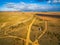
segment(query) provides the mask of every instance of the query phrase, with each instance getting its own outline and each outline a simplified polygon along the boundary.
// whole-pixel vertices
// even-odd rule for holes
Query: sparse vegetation
[[[26,13],[28,12],[0,12],[0,45],[60,45],[60,19],[58,18],[53,17],[49,17],[34,15],[38,13],[38,14],[42,13],[41,14],[46,14],[44,15],[49,14],[55,14],[50,12],[51,13],[47,12],[49,13],[45,12],[42,12],[44,13],[40,12],[41,13],[36,12],[37,13],[31,12]],[[47,23],[47,29],[45,33],[39,38],[38,38],[44,31],[46,27],[45,26],[45,21],[47,21],[46,25]],[[34,41],[37,40],[36,42]]]

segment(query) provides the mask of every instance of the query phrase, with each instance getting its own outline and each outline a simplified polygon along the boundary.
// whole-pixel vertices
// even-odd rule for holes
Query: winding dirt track
[[[26,45],[28,45],[30,41],[30,34],[32,25],[34,22],[36,18],[35,17],[29,26],[28,33],[27,34]]]

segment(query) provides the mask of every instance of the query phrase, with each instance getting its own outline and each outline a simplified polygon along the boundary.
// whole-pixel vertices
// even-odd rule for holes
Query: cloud
[[[0,11],[48,11],[52,9],[54,9],[54,6],[56,10],[56,6],[46,5],[42,5],[34,3],[24,3],[26,2],[14,3],[11,2],[9,3],[4,4],[1,8],[0,6]]]
[[[60,0],[49,0],[48,3],[60,3]]]

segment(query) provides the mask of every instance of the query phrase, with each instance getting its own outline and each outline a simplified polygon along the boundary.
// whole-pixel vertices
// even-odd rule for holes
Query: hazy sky
[[[29,11],[36,12],[45,11],[43,12],[52,11],[57,11],[55,12],[60,11],[60,0],[0,0],[0,11]]]

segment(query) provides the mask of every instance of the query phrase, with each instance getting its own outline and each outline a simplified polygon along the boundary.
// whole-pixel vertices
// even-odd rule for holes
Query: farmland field
[[[0,45],[60,45],[60,12],[0,12]]]

